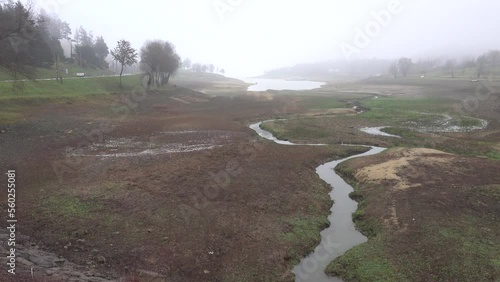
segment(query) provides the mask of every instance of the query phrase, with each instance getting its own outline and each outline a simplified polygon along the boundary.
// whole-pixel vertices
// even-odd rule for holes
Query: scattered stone
[[[97,262],[101,264],[104,264],[106,262],[106,258],[104,256],[100,255],[98,255],[97,258]]]
[[[204,269],[204,274],[209,274],[210,272],[211,271],[205,270]]]
[[[151,228],[150,228],[146,231],[149,233],[150,233],[154,230]]]

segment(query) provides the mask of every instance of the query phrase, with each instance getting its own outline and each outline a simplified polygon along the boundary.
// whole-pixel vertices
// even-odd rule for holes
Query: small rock
[[[209,274],[210,272],[211,271],[205,270],[204,269],[204,274]]]
[[[50,268],[52,269],[48,269],[44,272],[49,276],[50,276],[54,274],[59,271],[60,271],[60,268]]]
[[[98,256],[97,257],[97,262],[101,264],[104,264],[106,262],[106,258],[104,256],[100,255]]]
[[[169,239],[169,237],[165,237],[164,236],[163,241],[168,241]]]
[[[79,239],[75,242],[80,243],[84,243],[87,241],[84,239]]]
[[[56,265],[51,257],[47,257],[40,255],[32,255],[30,254],[28,258],[28,260],[38,266],[48,268],[56,266]]]
[[[17,257],[16,260],[17,262],[25,265],[30,267],[34,265],[34,263],[25,259],[21,257]]]
[[[150,233],[154,230],[151,228],[150,228],[146,231],[149,233]]]
[[[60,265],[64,264],[66,260],[62,258],[58,258],[54,260],[55,263],[59,265]]]
[[[92,249],[91,252],[93,253],[97,253],[100,251],[97,249]]]

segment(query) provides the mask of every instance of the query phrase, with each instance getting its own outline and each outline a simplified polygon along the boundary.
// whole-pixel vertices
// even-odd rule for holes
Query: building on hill
[[[71,59],[73,56],[73,41],[70,39],[59,39],[61,46],[64,52],[64,55],[66,59]]]

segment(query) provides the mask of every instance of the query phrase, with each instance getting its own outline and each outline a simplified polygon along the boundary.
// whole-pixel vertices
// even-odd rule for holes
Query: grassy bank
[[[28,81],[23,83],[25,88],[23,92],[17,92],[13,91],[11,83],[5,82],[0,82],[0,125],[5,125],[14,123],[23,118],[24,114],[34,107],[52,103],[64,103],[77,101],[83,99],[96,99],[94,98],[120,93],[132,93],[133,90],[142,91],[145,89],[141,86],[141,78],[138,74],[137,76],[131,76],[123,77],[123,87],[119,88],[119,78],[115,77],[87,78],[68,79],[64,80],[62,85],[56,81]]]
[[[496,247],[500,242],[497,235],[500,227],[498,220],[494,215],[494,202],[499,200],[499,185],[483,185],[477,188],[465,186],[453,189],[455,194],[450,199],[447,207],[432,207],[432,219],[418,213],[412,215],[414,223],[396,231],[386,219],[387,213],[373,206],[383,203],[385,197],[390,202],[403,200],[410,191],[402,191],[398,194],[391,193],[390,184],[375,185],[357,181],[354,172],[360,165],[349,161],[336,168],[338,172],[356,189],[350,196],[359,203],[358,209],[353,215],[357,228],[370,238],[368,242],[353,248],[330,264],[327,269],[327,273],[340,277],[346,281],[496,281],[500,276],[499,258],[500,252]],[[401,210],[396,208],[393,213],[394,217],[397,209],[400,225],[405,216]],[[478,212],[475,208],[477,201],[482,202],[485,210]],[[418,195],[412,200],[418,202],[413,206],[421,206],[422,196]],[[454,208],[453,202],[461,202],[463,206]],[[425,187],[426,191],[432,191],[430,187]],[[467,197],[471,198],[465,201],[459,200]],[[443,194],[447,189],[441,189]],[[488,198],[495,201],[487,201]]]

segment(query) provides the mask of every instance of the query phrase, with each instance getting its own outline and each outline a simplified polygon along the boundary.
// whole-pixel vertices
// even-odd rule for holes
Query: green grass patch
[[[487,154],[488,158],[492,159],[493,160],[500,160],[500,152],[496,151],[492,151],[494,152],[491,152]]]
[[[320,231],[324,229],[329,226],[329,222],[327,216],[317,216],[313,217],[309,217],[286,219],[285,223],[289,225],[291,230],[283,234],[283,238],[288,241],[293,242],[317,242],[320,237]]]
[[[91,213],[100,209],[101,205],[95,202],[89,202],[81,200],[75,197],[65,196],[53,196],[46,199],[42,202],[42,206],[47,213],[65,217],[66,218],[81,218],[88,217]]]
[[[485,196],[496,200],[499,202],[500,202],[500,185],[486,185],[488,186],[483,186],[479,188],[479,193]]]
[[[301,102],[306,108],[311,109],[323,109],[321,110],[336,108],[344,108],[346,107],[346,103],[341,101],[337,98],[329,97],[311,97]]]
[[[272,133],[276,137],[281,140],[298,140],[319,139],[328,137],[332,134],[320,126],[313,123],[318,119],[311,118],[306,119],[300,119],[300,124],[295,124],[289,125],[290,121],[284,120],[278,120],[270,122],[267,122],[261,125],[261,128]]]
[[[0,101],[4,101],[10,99],[41,97],[75,97],[92,94],[96,94],[101,95],[122,92],[131,91],[137,88],[143,89],[141,85],[141,75],[137,75],[133,76],[127,76],[122,78],[123,88],[119,88],[119,77],[76,78],[63,80],[63,85],[56,81],[43,81],[45,80],[27,81],[23,82],[25,91],[16,93],[12,88],[12,83],[6,82],[0,82]]]
[[[30,81],[24,82],[25,88],[23,92],[14,92],[11,83],[5,82],[0,82],[0,124],[10,124],[14,123],[22,118],[24,113],[28,111],[31,107],[54,103],[69,103],[84,99],[110,95],[117,93],[133,93],[133,91],[145,91],[141,84],[141,75],[123,77],[123,88],[119,87],[119,77],[85,78],[68,79],[62,84],[56,81]]]
[[[357,281],[361,282],[366,281],[409,281],[405,277],[398,273],[388,258],[382,237],[372,238],[369,243],[359,245],[353,248],[329,264],[326,270],[327,273],[341,278],[346,281]]]

